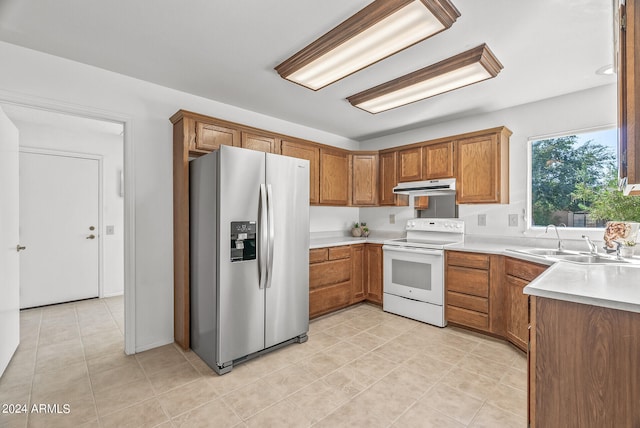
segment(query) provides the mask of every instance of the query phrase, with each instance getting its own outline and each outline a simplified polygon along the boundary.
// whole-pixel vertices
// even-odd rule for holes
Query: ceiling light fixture
[[[477,47],[419,70],[369,89],[347,98],[352,105],[374,114],[401,106],[495,77],[501,71],[503,67],[485,43]]]
[[[279,65],[274,69],[284,78],[313,90],[317,90],[379,61],[450,27],[461,14],[449,0],[376,0],[318,39]]]

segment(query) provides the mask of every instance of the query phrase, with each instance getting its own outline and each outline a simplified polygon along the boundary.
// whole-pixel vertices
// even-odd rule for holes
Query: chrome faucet
[[[558,251],[563,251],[564,249],[564,245],[559,235],[558,229],[556,225],[552,225],[552,224],[546,226],[545,233],[548,233],[549,228],[552,227],[554,228],[558,241],[558,248],[557,246]],[[566,227],[567,226],[562,223],[560,224],[562,225]]]
[[[584,235],[582,235],[582,238],[585,239],[588,246],[591,254],[596,255],[598,254],[597,246],[588,236]]]

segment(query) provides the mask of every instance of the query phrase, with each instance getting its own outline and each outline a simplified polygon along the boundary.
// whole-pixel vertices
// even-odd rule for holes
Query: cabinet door
[[[348,202],[348,152],[337,151],[321,148],[320,151],[320,204],[331,205],[346,206]]]
[[[310,160],[310,204],[317,204],[319,201],[319,148],[310,144],[286,141],[284,139],[281,144],[281,154],[287,156]]]
[[[500,194],[501,187],[500,166],[500,141],[497,134],[490,134],[457,141],[457,204],[476,203],[500,203],[505,196]]]
[[[378,200],[378,156],[371,154],[354,154],[352,157],[352,204],[359,206],[376,205]]]
[[[365,249],[366,294],[367,300],[380,304],[383,302],[383,260],[382,245],[376,244],[366,244]]]
[[[422,179],[422,147],[417,147],[415,148],[407,149],[398,151],[398,156],[397,163],[398,167],[397,174],[398,172],[397,178],[398,182],[418,181]]]
[[[379,205],[396,205],[396,196],[393,192],[393,188],[397,185],[396,166],[396,152],[385,153],[379,155],[379,160]]]
[[[244,148],[259,151],[270,153],[279,153],[277,145],[278,140],[274,137],[263,135],[254,134],[245,132],[242,132],[241,139],[241,147]]]
[[[221,145],[236,146],[240,146],[240,133],[238,130],[226,127],[200,122],[196,122],[196,127],[195,150],[212,151],[218,149]]]
[[[351,252],[352,274],[351,276],[352,294],[351,303],[359,302],[365,299],[365,265],[364,252],[365,245],[359,244],[361,245],[351,245]]]
[[[423,158],[423,179],[426,180],[454,177],[454,142],[452,141],[423,146],[422,150]]]
[[[507,274],[505,284],[505,307],[506,311],[505,328],[507,339],[522,350],[527,350],[528,334],[528,295],[522,293],[528,282]]]

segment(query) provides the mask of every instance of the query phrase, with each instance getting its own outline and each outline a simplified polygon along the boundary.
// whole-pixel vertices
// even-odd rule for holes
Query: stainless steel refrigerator
[[[308,251],[309,243],[309,162],[305,160],[221,145],[221,149],[190,161],[190,264],[191,346],[194,352],[219,374],[230,372],[234,364],[294,342],[307,341],[309,305]]]

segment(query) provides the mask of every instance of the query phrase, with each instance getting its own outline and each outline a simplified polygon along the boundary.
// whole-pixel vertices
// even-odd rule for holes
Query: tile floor
[[[341,427],[526,427],[526,359],[523,354],[503,342],[453,328],[441,329],[383,312],[375,306],[362,304],[311,322],[308,343],[295,344],[240,365],[227,375],[217,376],[192,352],[183,352],[172,344],[132,356],[123,355],[123,310],[121,297],[68,304],[21,312],[22,342],[6,373],[0,380],[0,404],[70,404],[70,414],[0,414],[0,427],[65,427],[69,426],[106,427]]]

